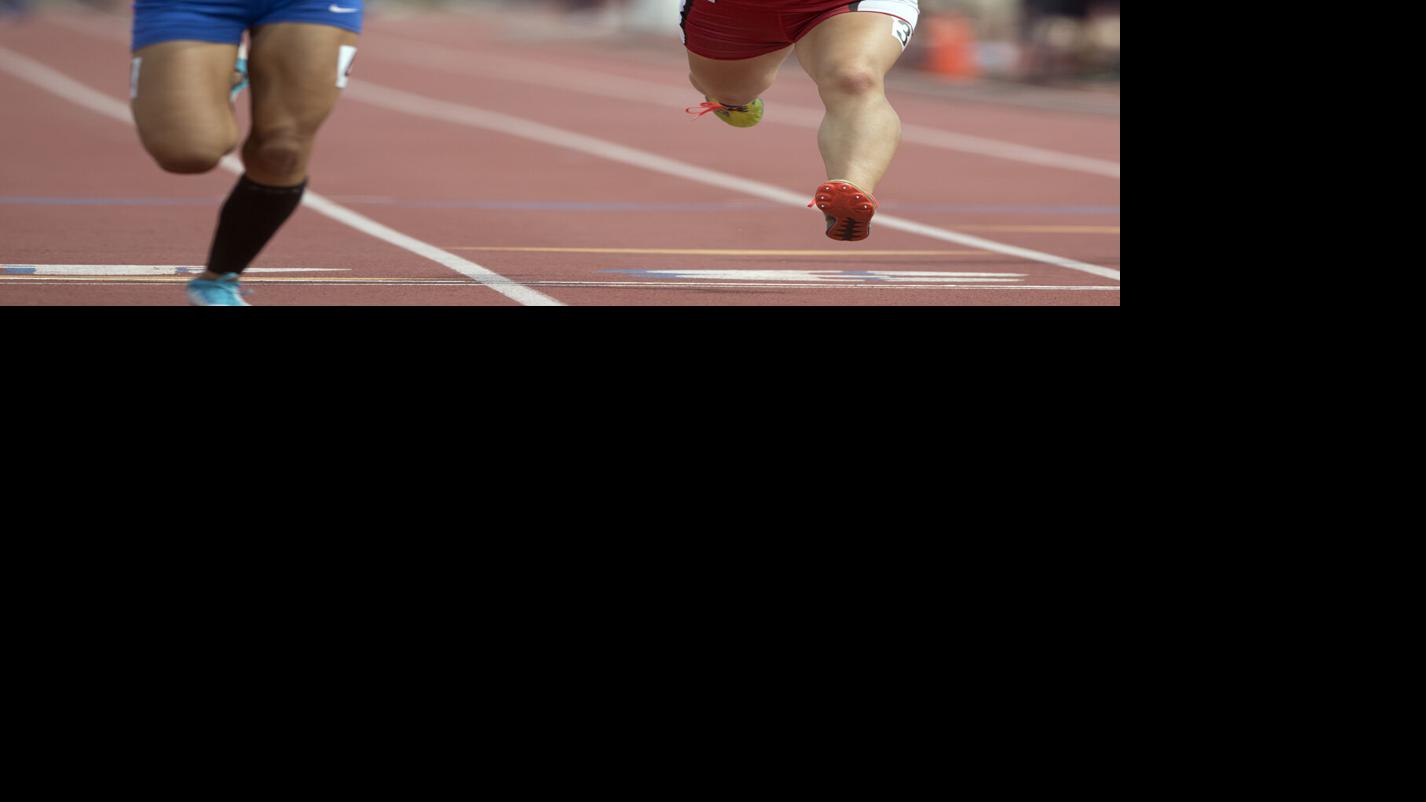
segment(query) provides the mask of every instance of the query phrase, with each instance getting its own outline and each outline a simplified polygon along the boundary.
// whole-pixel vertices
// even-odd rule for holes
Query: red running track
[[[677,39],[619,43],[578,35],[546,18],[428,15],[370,20],[351,89],[323,131],[312,170],[314,191],[339,206],[408,238],[405,248],[308,208],[297,215],[258,261],[248,279],[257,305],[506,305],[543,302],[576,305],[1119,305],[1119,117],[1024,108],[892,90],[909,137],[879,194],[884,212],[867,243],[841,244],[825,239],[819,214],[801,207],[823,177],[815,140],[816,90],[794,65],[768,96],[769,122],[746,132],[682,113],[695,102]],[[103,15],[55,13],[0,27],[0,154],[0,305],[163,305],[184,303],[181,274],[139,274],[112,266],[193,266],[205,257],[218,206],[235,178],[227,171],[189,179],[164,174],[149,161],[122,115],[128,88],[127,20]],[[102,96],[85,104],[71,98],[85,86]],[[58,275],[58,265],[105,266]]]

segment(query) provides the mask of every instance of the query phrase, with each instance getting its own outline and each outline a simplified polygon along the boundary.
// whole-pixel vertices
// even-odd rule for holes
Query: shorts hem
[[[149,34],[140,39],[135,39],[131,47],[131,52],[136,53],[141,50],[154,45],[178,41],[188,41],[237,46],[242,42],[241,30],[236,36],[229,34],[219,34],[207,31],[176,30],[172,32],[158,32]]]

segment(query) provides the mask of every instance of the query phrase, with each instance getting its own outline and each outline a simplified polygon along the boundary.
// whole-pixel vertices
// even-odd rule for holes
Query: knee
[[[846,64],[822,76],[818,82],[819,88],[824,94],[832,94],[841,96],[862,97],[877,95],[883,92],[884,77],[877,69],[865,65]]]
[[[284,129],[275,131],[255,132],[244,153],[247,167],[267,175],[289,177],[303,171],[311,139],[294,130]]]
[[[211,145],[200,143],[178,143],[153,146],[149,148],[150,153],[160,167],[167,172],[184,175],[204,174],[213,170],[232,148],[219,145]]]

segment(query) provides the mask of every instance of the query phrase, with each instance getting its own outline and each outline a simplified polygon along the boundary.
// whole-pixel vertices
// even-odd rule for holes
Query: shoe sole
[[[827,221],[827,236],[834,240],[848,242],[862,241],[870,236],[870,224],[876,213],[876,203],[873,198],[854,186],[840,182],[828,182],[818,188],[815,204],[823,212]]]

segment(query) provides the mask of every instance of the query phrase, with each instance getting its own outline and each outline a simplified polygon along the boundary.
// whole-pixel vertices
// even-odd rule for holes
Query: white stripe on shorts
[[[862,12],[874,12],[888,14],[902,19],[911,24],[914,30],[919,20],[919,7],[918,0],[863,0],[856,4],[856,10]]]

